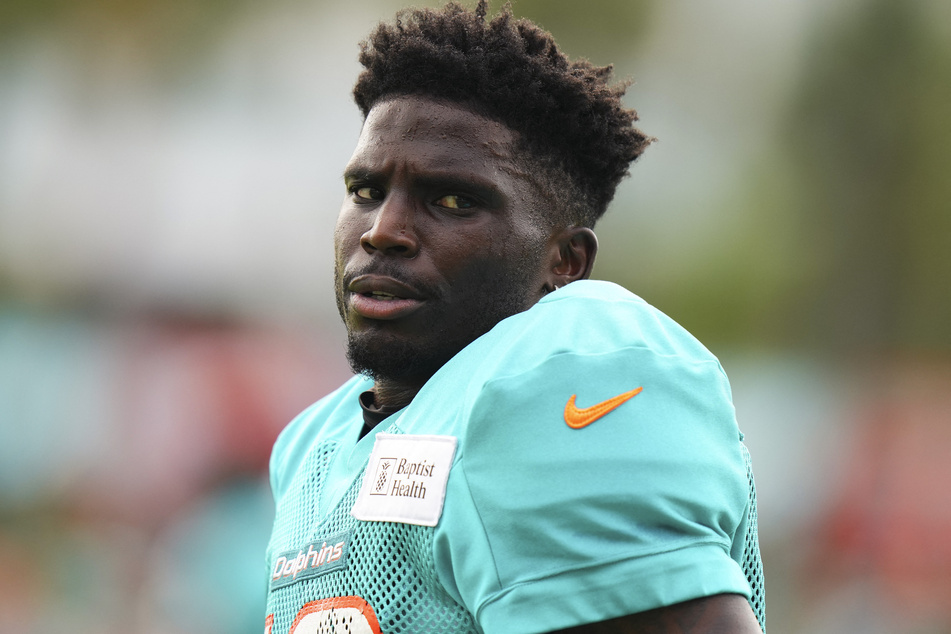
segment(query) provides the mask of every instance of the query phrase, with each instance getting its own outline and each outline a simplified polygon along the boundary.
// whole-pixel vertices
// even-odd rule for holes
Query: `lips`
[[[407,316],[422,306],[426,299],[423,294],[408,284],[391,277],[373,274],[357,276],[348,285],[350,303],[353,310],[363,318],[378,320],[394,320]]]

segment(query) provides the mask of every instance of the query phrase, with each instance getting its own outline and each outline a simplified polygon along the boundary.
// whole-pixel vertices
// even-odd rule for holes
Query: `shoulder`
[[[462,407],[477,415],[480,406],[496,409],[502,404],[513,414],[519,401],[533,410],[535,419],[547,411],[559,418],[569,398],[574,394],[580,409],[643,386],[643,393],[637,397],[641,406],[679,401],[685,406],[701,402],[708,413],[712,405],[725,409],[724,414],[732,421],[732,403],[728,381],[716,357],[680,325],[633,293],[610,282],[580,281],[550,294],[529,310],[510,317],[471,344],[434,376],[430,391],[441,397],[451,392]]]
[[[276,498],[284,492],[282,483],[288,480],[287,473],[302,464],[304,454],[314,445],[321,442],[338,440],[349,431],[353,424],[362,423],[358,399],[359,394],[373,385],[369,380],[361,376],[354,376],[340,387],[307,408],[297,416],[282,430],[274,444],[270,460],[271,485]]]
[[[599,480],[620,473],[610,465],[637,472],[643,487],[655,480],[658,492],[671,485],[694,486],[689,474],[718,472],[720,477],[708,481],[715,488],[728,480],[738,485],[728,488],[738,504],[745,502],[745,467],[729,382],[717,358],[681,326],[637,296],[616,285],[604,282],[574,283],[548,297],[536,307],[501,323],[468,366],[463,419],[468,423],[462,439],[469,473],[510,471],[513,477],[530,479],[535,469],[565,469],[565,491],[577,483],[585,483],[577,492],[580,499],[589,493],[583,486],[609,486]],[[583,474],[596,474],[593,481]]]

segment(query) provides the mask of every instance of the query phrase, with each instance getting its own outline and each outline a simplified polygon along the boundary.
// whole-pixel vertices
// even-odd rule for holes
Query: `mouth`
[[[373,299],[384,301],[390,301],[394,300],[405,299],[392,294],[381,291],[374,291],[370,293],[361,294],[365,297],[369,297]]]
[[[415,288],[395,278],[373,274],[357,276],[348,285],[350,307],[364,319],[381,320],[393,320],[405,317],[419,309],[426,300],[425,296]]]

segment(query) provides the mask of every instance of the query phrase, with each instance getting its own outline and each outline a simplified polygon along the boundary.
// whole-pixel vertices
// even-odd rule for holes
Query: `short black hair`
[[[628,83],[610,84],[612,66],[598,67],[585,60],[570,61],[558,48],[552,36],[527,19],[515,19],[508,4],[491,21],[486,21],[487,0],[480,0],[473,12],[452,1],[441,10],[412,8],[399,11],[394,24],[380,23],[361,45],[360,62],[364,66],[352,93],[365,118],[375,104],[393,97],[411,95],[450,101],[506,125],[518,134],[521,151],[527,151],[539,173],[541,185],[561,203],[561,218],[551,220],[592,227],[605,211],[621,179],[627,175],[629,166],[652,140],[634,126],[637,113],[620,102]]]

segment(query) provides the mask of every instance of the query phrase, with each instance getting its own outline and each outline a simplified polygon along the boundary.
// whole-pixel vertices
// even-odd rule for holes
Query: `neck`
[[[374,406],[381,409],[387,409],[393,411],[403,408],[411,402],[422,386],[382,380],[377,382],[372,391],[374,395]]]

